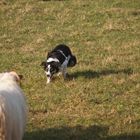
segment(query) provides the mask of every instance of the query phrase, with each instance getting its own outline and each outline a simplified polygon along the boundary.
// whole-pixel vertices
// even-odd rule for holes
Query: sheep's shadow
[[[24,139],[25,140],[98,140],[102,139],[102,137],[106,136],[108,131],[108,128],[104,126],[100,126],[94,125],[93,126],[87,127],[88,128],[82,126],[68,127],[62,127],[64,126],[57,128],[51,128],[41,131],[37,131],[29,133],[26,133]]]
[[[119,74],[121,73],[129,75],[133,73],[132,69],[128,68],[129,69],[112,70],[114,69],[110,70],[104,70],[96,72],[96,71],[91,70],[79,71],[72,73],[68,76],[69,79],[73,79],[74,78],[75,79],[79,77],[83,77],[89,79],[102,77],[100,76],[106,76],[110,75]]]

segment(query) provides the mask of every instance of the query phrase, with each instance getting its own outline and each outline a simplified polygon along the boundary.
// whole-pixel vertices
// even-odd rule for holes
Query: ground
[[[28,120],[24,140],[125,140],[140,140],[140,50],[140,0],[51,0],[0,0],[0,72],[14,70],[24,76],[21,86],[25,94],[29,109]],[[68,69],[69,77],[65,82],[62,77],[54,77],[52,83],[46,85],[46,77],[42,67],[40,65],[42,61],[46,58],[47,52],[60,43],[68,45],[76,56],[78,62],[76,66]]]

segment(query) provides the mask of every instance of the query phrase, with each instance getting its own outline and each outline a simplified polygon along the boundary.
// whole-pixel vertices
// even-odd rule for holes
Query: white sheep
[[[24,95],[19,85],[20,78],[17,74],[16,72],[6,72],[4,73],[0,73],[0,140],[22,140],[24,134],[26,122],[27,114],[27,107]]]

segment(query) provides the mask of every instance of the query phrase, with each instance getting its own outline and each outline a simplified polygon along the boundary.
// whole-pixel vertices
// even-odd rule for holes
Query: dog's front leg
[[[63,73],[59,72],[58,71],[57,76],[59,76]]]
[[[51,79],[49,76],[47,79],[47,84],[50,83]]]

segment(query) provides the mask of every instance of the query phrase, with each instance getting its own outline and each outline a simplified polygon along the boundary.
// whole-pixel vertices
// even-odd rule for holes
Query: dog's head
[[[60,62],[56,62],[52,61],[53,62],[47,62],[43,61],[41,64],[41,67],[42,65],[44,69],[47,76],[47,77],[51,78],[54,74],[58,72],[61,65]]]

